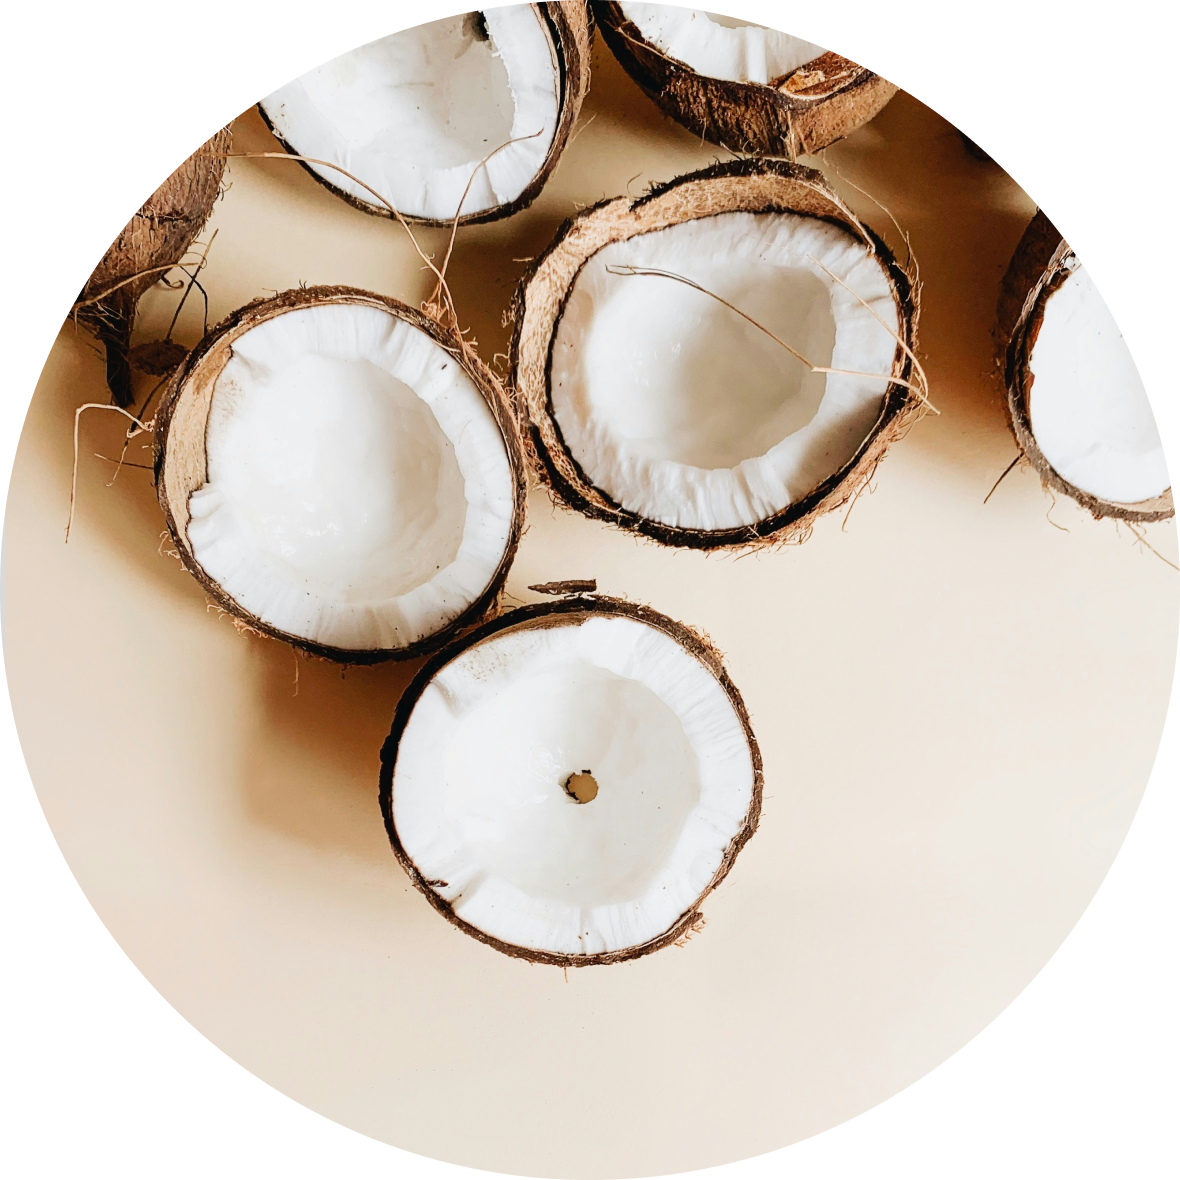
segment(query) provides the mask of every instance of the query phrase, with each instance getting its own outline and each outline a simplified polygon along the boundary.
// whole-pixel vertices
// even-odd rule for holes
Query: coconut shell
[[[718,164],[659,186],[637,199],[619,197],[589,208],[566,222],[551,245],[524,275],[513,301],[514,332],[511,349],[513,396],[537,474],[558,498],[584,514],[669,545],[703,549],[742,548],[766,542],[782,543],[806,539],[817,517],[845,504],[867,483],[890,445],[909,429],[921,409],[921,399],[903,383],[912,381],[918,315],[917,294],[908,275],[885,244],[850,211],[817,171],[779,160],[747,159]],[[841,227],[876,253],[895,293],[904,344],[897,347],[881,414],[852,459],[801,499],[754,525],[706,531],[667,525],[628,511],[591,483],[564,442],[554,416],[549,386],[551,345],[575,279],[586,261],[607,244],[688,221],[734,211],[791,213],[818,218]]]
[[[613,1],[595,4],[597,24],[617,60],[666,114],[702,139],[738,153],[785,157],[795,161],[798,155],[815,153],[848,135],[873,118],[897,92],[898,87],[844,57],[828,52],[769,84],[725,80],[702,75],[649,42],[634,23],[625,16],[621,6]]]
[[[1045,486],[1073,499],[1097,518],[1110,517],[1135,522],[1150,522],[1173,518],[1175,511],[1172,489],[1153,499],[1130,504],[1109,501],[1078,488],[1055,470],[1037,444],[1031,425],[1030,398],[1034,378],[1030,368],[1031,355],[1042,325],[1048,299],[1061,286],[1076,263],[1076,255],[1048,218],[1039,209],[1019,242],[1003,280],[997,315],[997,339],[1005,380],[1009,424],[1019,449],[1037,472]]]
[[[391,731],[382,749],[379,800],[393,852],[414,884],[441,915],[465,933],[511,957],[569,968],[602,965],[639,958],[690,935],[704,921],[699,907],[729,872],[738,854],[756,830],[760,816],[763,787],[763,764],[744,702],[725,669],[720,653],[707,638],[649,607],[605,596],[577,594],[552,601],[526,605],[484,624],[437,653],[423,666],[397,703]],[[400,842],[393,814],[393,795],[399,742],[417,701],[438,672],[462,652],[507,629],[558,627],[598,615],[635,619],[664,632],[703,664],[723,688],[740,720],[750,751],[755,776],[750,805],[741,827],[730,842],[714,876],[696,900],[669,929],[646,943],[612,952],[581,955],[551,953],[504,942],[465,922],[423,876]]]
[[[194,348],[171,379],[157,415],[155,467],[158,498],[179,559],[215,603],[254,631],[286,642],[313,655],[353,665],[414,658],[435,650],[494,610],[523,532],[527,483],[523,449],[509,399],[497,378],[460,338],[434,320],[392,298],[340,285],[293,289],[272,298],[253,302],[226,317]],[[287,311],[315,305],[348,303],[379,308],[423,331],[456,358],[490,407],[504,440],[514,484],[513,523],[503,557],[486,590],[460,615],[437,633],[398,649],[342,649],[320,644],[275,628],[241,606],[203,569],[193,553],[187,535],[189,497],[207,481],[206,427],[216,381],[230,358],[234,341],[252,328]]]
[[[181,260],[206,223],[219,192],[231,139],[231,130],[225,127],[192,155],[145,202],[110,247],[81,292],[75,311],[78,320],[90,327],[106,346],[107,380],[114,404],[126,408],[132,404],[130,342],[138,300],[166,271]]]
[[[557,166],[572,133],[590,84],[590,64],[594,25],[589,5],[583,0],[555,0],[534,5],[549,36],[558,68],[559,104],[557,127],[548,153],[540,169],[521,194],[514,201],[489,209],[459,216],[457,225],[473,225],[502,219],[526,208],[532,204]],[[301,165],[316,181],[353,206],[373,215],[393,219],[395,215],[383,205],[361,199],[339,187],[313,167],[301,161]],[[279,135],[260,102],[257,109],[282,149],[293,155],[302,154]],[[405,222],[430,226],[451,226],[457,219],[435,219],[403,214]]]

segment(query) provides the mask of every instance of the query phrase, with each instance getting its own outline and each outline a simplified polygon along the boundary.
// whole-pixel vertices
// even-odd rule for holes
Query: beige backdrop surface
[[[1050,957],[1097,889],[1131,821],[1159,741],[1176,649],[1178,574],[1127,531],[1053,500],[1020,468],[982,501],[1014,454],[991,365],[990,332],[999,279],[1034,204],[993,164],[970,157],[953,128],[903,94],[872,125],[827,152],[825,168],[872,192],[911,233],[925,286],[920,340],[940,417],[927,417],[889,456],[849,516],[826,519],[804,546],[737,560],[654,548],[532,497],[530,526],[508,588],[521,601],[531,581],[596,576],[601,589],[647,602],[712,634],[748,704],[767,764],[763,825],[706,909],[707,926],[689,943],[629,964],[567,973],[506,958],[451,929],[409,885],[390,852],[377,805],[378,751],[411,667],[342,670],[234,630],[167,553],[148,472],[127,467],[109,484],[123,427],[109,414],[83,418],[75,534],[65,546],[74,407],[104,397],[101,357],[87,336],[64,329],[32,403],[13,477],[6,524],[7,670],[25,756],[58,843],[96,910],[134,962],[187,1019],[245,1067],[314,1110],[401,1148],[495,1171],[586,1179],[694,1169],[770,1150],[819,1132],[880,1102],[947,1058],[1000,1012]],[[402,230],[347,207],[288,162],[235,160],[209,230],[218,230],[205,276],[211,322],[249,299],[302,282],[356,284],[417,302],[429,288]],[[507,222],[461,232],[451,277],[461,313],[488,359],[507,345],[501,316],[524,264],[575,208],[709,162],[717,153],[661,118],[599,45],[592,92],[572,148],[536,206]],[[157,287],[144,303],[145,338],[165,328],[179,296]],[[254,113],[237,122],[238,150],[273,147]],[[177,332],[187,344],[200,336],[202,303],[194,291]],[[888,217],[849,187],[852,202],[897,247]],[[1145,540],[1175,563],[1175,529],[1149,527]]]

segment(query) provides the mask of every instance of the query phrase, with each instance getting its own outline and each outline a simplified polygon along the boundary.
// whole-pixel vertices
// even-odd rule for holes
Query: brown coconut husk
[[[510,357],[515,402],[537,475],[559,499],[584,514],[669,545],[703,549],[730,549],[805,540],[818,517],[847,503],[869,482],[890,445],[904,434],[928,405],[921,387],[925,384],[915,360],[918,301],[916,285],[880,238],[858,220],[817,171],[779,160],[747,159],[718,164],[659,186],[637,200],[622,196],[591,207],[566,222],[551,245],[524,275],[513,302],[514,331]],[[791,213],[818,218],[843,228],[878,255],[892,286],[902,326],[882,410],[871,431],[850,461],[801,499],[754,525],[714,530],[699,530],[666,525],[629,511],[591,483],[564,442],[553,412],[549,384],[552,341],[576,277],[587,260],[605,245],[694,219],[736,211]]]
[[[111,245],[81,292],[73,314],[96,334],[106,347],[107,382],[115,405],[126,408],[132,404],[130,344],[138,301],[147,290],[182,259],[205,224],[218,195],[232,136],[228,126],[197,150],[147,200]]]
[[[584,0],[554,0],[534,5],[549,36],[558,70],[559,98],[558,122],[552,143],[543,165],[525,190],[514,201],[483,211],[440,219],[425,218],[406,213],[398,215],[399,220],[430,226],[474,225],[502,219],[522,210],[532,204],[557,166],[570,139],[590,83],[590,64],[594,25],[589,6]],[[353,206],[373,215],[391,219],[396,217],[387,206],[359,198],[336,185],[301,158],[301,165],[316,181]],[[257,109],[275,139],[291,155],[300,156],[298,149],[281,138],[260,102]]]
[[[800,154],[812,154],[847,136],[873,118],[897,92],[897,86],[836,53],[826,53],[769,84],[731,81],[703,76],[646,40],[637,26],[626,18],[620,5],[612,1],[595,3],[596,18],[601,34],[624,69],[658,105],[663,112],[701,138],[737,153],[785,157],[794,161]]]
[[[1034,380],[1029,361],[1043,322],[1047,301],[1064,281],[1077,261],[1073,251],[1050,221],[1039,209],[1019,242],[1003,280],[997,314],[996,337],[1005,378],[1009,423],[1018,447],[1048,489],[1067,495],[1097,518],[1109,517],[1130,522],[1151,522],[1172,518],[1176,512],[1171,488],[1158,497],[1132,504],[1109,501],[1082,490],[1061,476],[1042,453],[1033,434],[1030,413],[1030,396]]]
[[[421,312],[383,295],[342,286],[322,286],[289,290],[273,298],[254,301],[225,318],[198,344],[173,376],[163,398],[155,425],[155,468],[158,497],[179,559],[216,605],[256,632],[279,639],[311,654],[353,665],[414,658],[435,650],[495,610],[523,530],[528,482],[523,448],[509,398],[496,377],[459,335]],[[334,648],[281,631],[248,612],[205,572],[193,553],[187,537],[189,497],[207,481],[206,428],[215,384],[231,355],[234,341],[255,326],[294,309],[327,304],[355,304],[380,308],[426,333],[458,360],[488,404],[503,436],[514,483],[513,522],[505,552],[492,580],[477,600],[442,630],[403,648],[362,650]]]
[[[379,800],[393,852],[413,882],[439,914],[465,933],[511,957],[565,968],[604,965],[638,958],[688,937],[704,922],[699,907],[729,872],[739,852],[758,828],[763,790],[763,761],[743,700],[726,671],[719,651],[705,636],[649,607],[606,596],[577,594],[559,599],[520,607],[486,623],[438,652],[423,666],[399,700],[390,733],[382,748]],[[401,844],[393,817],[393,795],[396,788],[396,764],[400,739],[417,701],[439,671],[466,650],[505,630],[559,627],[578,623],[593,615],[622,617],[641,621],[667,634],[709,670],[728,696],[742,724],[754,767],[754,782],[750,805],[740,830],[731,841],[714,876],[693,904],[664,932],[645,943],[606,953],[580,955],[551,953],[504,942],[465,922],[422,874]]]

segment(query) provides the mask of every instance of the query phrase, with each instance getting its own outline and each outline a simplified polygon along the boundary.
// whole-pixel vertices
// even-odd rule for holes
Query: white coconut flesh
[[[787,34],[747,22],[694,9],[659,4],[625,2],[620,4],[621,11],[639,30],[645,40],[668,56],[688,66],[697,74],[722,80],[766,84],[783,78],[826,52],[823,48]]]
[[[800,499],[852,459],[880,416],[897,348],[898,310],[886,271],[863,242],[824,220],[792,214],[731,212],[695,220],[609,244],[588,259],[571,289],[555,335],[550,372],[550,397],[565,445],[590,482],[624,508],[644,518],[675,527],[716,530],[756,524]],[[845,374],[814,373],[774,340],[712,296],[666,277],[615,273],[618,267],[654,267],[690,279],[743,312],[817,366],[847,370]]]
[[[1146,392],[1127,345],[1099,291],[1084,268],[1078,264],[1046,301],[1042,323],[1028,362],[1033,379],[1028,400],[1032,433],[1047,462],[1067,481],[1090,495],[1115,503],[1132,504],[1161,496],[1171,486],[1162,444]]]
[[[215,382],[206,433],[207,480],[189,499],[188,541],[195,559],[232,599],[269,626],[319,645],[354,650],[397,649],[440,631],[484,593],[499,567],[512,530],[513,480],[503,436],[484,398],[456,359],[423,331],[379,308],[351,304],[305,306],[265,321],[234,340],[231,358]]]
[[[392,814],[401,847],[428,883],[466,923],[510,945],[561,955],[604,954],[642,945],[668,931],[706,893],[750,810],[756,778],[745,730],[729,696],[703,664],[667,634],[632,618],[593,615],[578,623],[503,631],[465,651],[439,671],[418,699],[401,736],[394,768]],[[598,793],[581,803],[567,784],[592,779]]]
[[[432,22],[362,46],[306,73],[264,99],[261,105],[276,132],[296,154],[333,163],[363,181],[403,214],[442,221],[462,214],[477,214],[516,201],[541,170],[554,138],[559,114],[559,78],[554,46],[533,5],[513,5]],[[376,205],[374,194],[333,168],[311,165],[328,183],[369,205]],[[479,164],[500,147],[483,168]]]

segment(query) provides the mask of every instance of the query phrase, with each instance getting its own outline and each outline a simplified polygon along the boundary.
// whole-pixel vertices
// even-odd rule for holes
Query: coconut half
[[[639,199],[615,198],[574,217],[525,277],[516,296],[512,359],[516,400],[542,477],[558,497],[579,511],[669,544],[710,549],[802,537],[818,515],[842,504],[861,487],[921,404],[910,384],[916,315],[909,279],[882,242],[858,221],[816,172],[778,160],[734,161],[674,180]],[[815,366],[843,372],[812,372],[800,356]]]
[[[863,67],[806,41],[757,25],[695,9],[660,4],[607,2],[595,5],[597,23],[616,58],[664,112],[698,136],[737,152],[790,157],[817,152],[871,120],[899,89]]]
[[[352,204],[377,215],[392,216],[370,188],[409,220],[433,224],[482,222],[504,217],[531,204],[553,171],[570,136],[588,86],[592,26],[585,2],[509,5],[447,18],[388,36],[340,56],[289,83],[258,103],[263,117],[287,151],[328,164],[304,164],[316,179]]]
[[[1175,514],[1164,450],[1147,395],[1125,340],[1088,272],[1049,220],[1039,211],[1022,238],[1005,277],[999,309],[999,334],[1004,350],[1009,419],[1018,444],[1048,487],[1070,496],[1097,517],[1111,516],[1133,521],[1159,521]]]
[[[107,380],[114,404],[126,408],[133,403],[129,352],[137,305],[143,294],[183,257],[207,221],[218,194],[231,141],[231,130],[226,127],[188,158],[146,201],[107,251],[80,294],[74,314],[102,340],[106,353]]]
[[[255,629],[328,658],[359,664],[430,651],[484,615],[497,599],[521,534],[526,486],[520,440],[506,396],[490,371],[455,337],[419,312],[381,296],[339,286],[295,290],[244,307],[211,331],[173,378],[158,419],[156,466],[159,498],[180,558],[216,603]]]
[[[440,913],[467,933],[509,955],[568,967],[609,963],[638,957],[675,941],[700,923],[700,903],[723,878],[758,823],[762,787],[761,759],[742,700],[711,644],[685,627],[648,608],[604,597],[578,595],[518,609],[477,629],[429,660],[401,699],[382,756],[381,803],[393,849],[413,881]]]

